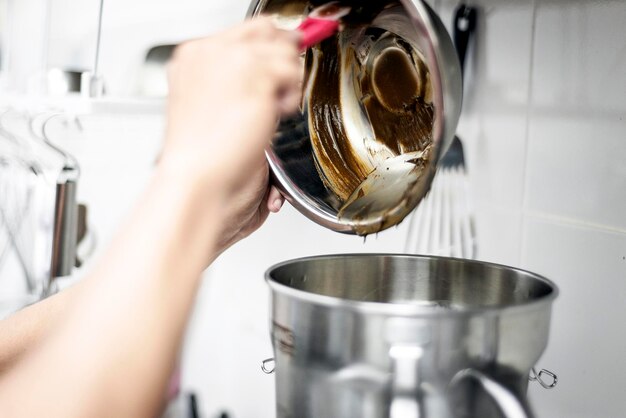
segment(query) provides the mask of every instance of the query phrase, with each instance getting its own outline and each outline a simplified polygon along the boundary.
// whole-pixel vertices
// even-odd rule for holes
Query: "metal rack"
[[[77,245],[80,238],[85,238],[86,222],[85,209],[79,209],[76,196],[80,172],[79,164],[71,154],[52,141],[49,126],[52,121],[61,121],[64,127],[74,123],[80,128],[79,120],[62,112],[48,110],[35,112],[23,111],[8,107],[0,115],[0,275],[15,281],[22,277],[24,283],[23,290],[35,301],[55,293],[56,289],[55,282],[56,278],[69,276],[80,262],[77,256]],[[7,261],[11,256],[17,260],[18,270],[7,270]]]
[[[94,242],[92,234],[87,234],[86,207],[77,203],[77,191],[81,168],[76,158],[59,144],[58,138],[53,140],[49,127],[61,123],[63,127],[76,126],[80,131],[80,120],[68,111],[63,100],[52,99],[48,95],[55,92],[64,95],[80,92],[84,102],[101,97],[105,88],[99,65],[104,0],[99,0],[98,26],[92,71],[74,74],[49,67],[48,55],[52,14],[50,0],[43,0],[36,14],[42,18],[40,59],[27,75],[30,84],[26,89],[19,83],[12,85],[11,72],[16,50],[11,43],[17,27],[13,14],[25,10],[12,0],[6,0],[0,4],[3,27],[1,76],[6,83],[0,86],[5,92],[3,99],[13,97],[6,107],[0,109],[0,276],[3,294],[7,294],[6,285],[14,289],[7,292],[12,297],[15,292],[25,293],[33,302],[56,292],[55,279],[69,276],[82,262],[78,256],[78,243],[83,239]],[[26,97],[33,93],[39,95],[33,100]],[[59,91],[60,83],[66,88]],[[49,106],[46,102],[56,103]]]

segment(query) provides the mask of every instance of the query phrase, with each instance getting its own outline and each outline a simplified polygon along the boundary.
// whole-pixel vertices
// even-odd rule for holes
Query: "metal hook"
[[[33,136],[40,139],[45,141],[46,139],[43,131],[44,127],[49,121],[55,117],[64,115],[69,116],[61,110],[57,109],[58,110],[52,109],[49,111],[43,111],[36,114],[30,116],[29,130]],[[66,127],[70,119],[73,122],[79,132],[83,132],[84,130],[82,123],[77,115],[71,115],[73,116],[62,121]],[[41,116],[47,117],[41,124],[40,132],[39,133],[36,127],[36,123]]]
[[[557,385],[558,381],[558,376],[554,373],[546,369],[542,369],[537,373],[535,368],[532,368],[529,374],[529,381],[534,382],[532,381],[536,381],[545,389],[553,389]],[[553,380],[549,383],[543,380],[542,377],[544,374],[549,376]]]
[[[52,143],[48,132],[49,124],[53,119],[65,115],[61,113],[56,113],[51,115],[43,122],[41,131],[44,143],[64,157],[64,165],[57,181],[54,222],[51,274],[45,291],[47,296],[54,289],[53,285],[56,277],[66,276],[70,274],[76,262],[76,254],[78,223],[78,210],[76,202],[76,192],[78,179],[80,175],[80,170],[78,162],[73,156]]]
[[[43,122],[41,132],[41,139],[50,147],[64,157],[65,163],[63,169],[64,172],[72,172],[75,178],[79,177],[80,173],[80,168],[77,159],[69,153],[53,144],[48,131],[50,122],[57,117],[64,116],[64,113],[55,113],[51,115]],[[82,131],[82,125],[79,123],[78,118],[74,118],[77,127]],[[30,125],[34,134],[34,126]]]
[[[36,128],[36,124],[41,117],[44,116],[48,117],[53,113],[59,113],[58,111],[44,112],[42,112],[31,114],[29,118],[29,130],[32,136],[39,139],[43,141],[45,140],[41,133],[41,129],[37,130]]]
[[[267,359],[262,361],[261,370],[266,374],[273,374],[275,371],[275,360],[274,358],[269,358]],[[270,368],[268,366],[272,362],[274,366]]]

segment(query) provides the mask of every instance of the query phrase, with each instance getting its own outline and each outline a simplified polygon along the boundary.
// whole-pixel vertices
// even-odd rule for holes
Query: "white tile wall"
[[[527,208],[531,211],[580,220],[593,224],[626,231],[626,120],[616,113],[589,115],[580,114],[564,115],[558,111],[551,114],[550,110],[542,109],[533,114],[529,139]],[[623,91],[614,90],[612,94],[626,94],[626,86]]]
[[[554,4],[538,7],[532,93],[532,112],[529,137],[527,208],[534,212],[543,212],[558,216],[577,219],[594,224],[626,231],[626,100],[626,38],[623,27],[626,22],[626,8],[622,2],[601,1],[592,3],[576,2],[566,5]]]
[[[626,315],[626,234],[618,233],[545,219],[530,217],[527,228],[528,238],[524,254],[524,266],[554,280],[560,288],[561,293],[554,306],[551,328],[551,341],[539,365],[558,373],[559,383],[555,389],[547,391],[534,384],[530,392],[534,404],[541,417],[552,418],[581,417],[616,418],[624,416],[625,405],[623,377],[626,371],[626,335],[624,323]]]
[[[0,6],[7,14],[0,28],[3,32],[1,49],[2,53],[2,70],[9,70],[3,76],[4,87],[9,87],[23,92],[37,76],[45,61],[44,51],[45,21],[46,10],[44,0],[2,0]]]
[[[479,24],[473,69],[478,73],[469,76],[470,100],[466,101],[459,133],[467,145],[478,220],[480,258],[528,268],[555,280],[563,292],[556,302],[550,344],[539,365],[558,372],[560,380],[556,389],[548,392],[532,385],[530,393],[539,417],[622,417],[626,408],[621,378],[625,373],[626,332],[623,323],[626,316],[626,130],[626,3],[618,1],[574,1],[566,2],[537,0],[533,2],[477,1],[487,21]],[[442,1],[438,6],[444,14],[457,5],[455,1]]]
[[[50,138],[73,154],[81,164],[81,175],[78,186],[78,201],[88,203],[89,221],[93,225],[97,238],[99,252],[111,240],[119,224],[131,208],[143,188],[149,180],[161,144],[163,124],[161,116],[157,114],[115,115],[106,114],[80,117],[83,132],[72,131],[70,135],[64,136],[60,126],[49,126]]]
[[[465,79],[465,93],[462,116],[458,130],[458,135],[465,145],[466,159],[477,219],[478,249],[479,258],[506,264],[518,264],[520,255],[521,213],[525,180],[525,161],[527,129],[527,117],[531,62],[532,22],[533,16],[532,1],[510,2],[495,2],[491,0],[470,2],[480,9],[476,30],[468,54]],[[457,1],[434,1],[433,6],[450,29]]]
[[[564,112],[578,111],[580,115],[599,115],[608,116],[626,111],[626,103],[623,99],[623,94],[626,90],[626,79],[623,74],[626,63],[626,40],[623,33],[623,29],[626,22],[626,9],[622,1],[610,0],[596,0],[594,1],[539,1],[537,11],[535,53],[535,64],[533,82],[533,103],[538,106],[538,112],[544,106]]]
[[[520,234],[521,234],[520,226],[523,218],[521,210],[508,207],[495,207],[485,203],[476,205],[475,215],[476,217],[476,226],[478,237],[478,258],[506,265],[519,265],[521,246]]]
[[[104,5],[100,65],[100,70],[104,76],[108,93],[117,96],[128,96],[136,93],[140,66],[149,48],[155,45],[176,43],[186,39],[204,36],[239,22],[244,18],[249,2],[245,0],[216,1],[180,0],[105,0]],[[0,26],[3,35],[8,32],[13,58],[9,81],[16,90],[22,92],[28,88],[32,73],[42,69],[42,65],[46,59],[49,66],[67,69],[92,70],[94,63],[99,4],[99,0],[0,0],[0,8],[8,5],[17,15],[4,27]],[[49,36],[45,37],[46,27],[46,6],[50,4],[50,20]]]
[[[621,380],[626,371],[626,332],[624,326],[626,315],[626,137],[626,35],[626,3],[613,1],[589,2],[539,2],[537,7],[529,123],[522,243],[522,265],[554,279],[561,288],[561,295],[555,304],[551,341],[540,365],[557,371],[560,379],[558,387],[549,393],[533,387],[530,392],[538,411],[545,417],[623,417],[626,406]],[[617,382],[607,386],[606,381]]]

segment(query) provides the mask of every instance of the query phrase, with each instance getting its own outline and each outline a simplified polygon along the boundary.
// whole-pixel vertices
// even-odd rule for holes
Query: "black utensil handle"
[[[200,418],[197,396],[193,393],[191,393],[188,398],[189,402],[189,418]]]
[[[465,60],[470,39],[476,27],[477,13],[477,9],[461,3],[457,8],[454,14],[453,31],[454,44],[460,61],[462,72],[464,72]]]

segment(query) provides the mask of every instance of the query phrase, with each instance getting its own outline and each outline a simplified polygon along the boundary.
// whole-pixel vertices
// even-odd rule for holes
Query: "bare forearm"
[[[88,278],[78,300],[55,334],[36,353],[10,372],[0,384],[0,402],[8,407],[11,416],[38,416],[63,417],[102,416],[131,417],[154,416],[157,411],[176,357],[201,273],[209,253],[213,251],[215,233],[210,225],[219,223],[219,204],[205,198],[209,191],[200,192],[197,186],[181,183],[179,178],[158,174],[144,198],[92,276]],[[38,403],[27,402],[26,395],[37,393]],[[57,399],[72,400],[65,404]]]
[[[160,171],[140,204],[93,275],[86,280],[72,307],[41,345],[0,378],[0,410],[3,416],[20,417],[144,417],[156,414],[177,354],[202,270],[215,254],[258,228],[268,215],[268,167],[263,151],[270,142],[280,114],[294,112],[298,109],[302,69],[298,37],[289,32],[278,30],[268,18],[249,22],[218,37],[188,42],[178,48],[169,66],[168,130],[162,154]],[[166,176],[161,173],[167,163],[174,171]],[[212,177],[220,187],[211,188]]]
[[[0,322],[0,376],[12,368],[28,353],[44,340],[51,330],[58,325],[60,320],[69,308],[81,285],[78,284],[43,301],[28,307],[1,321]]]

